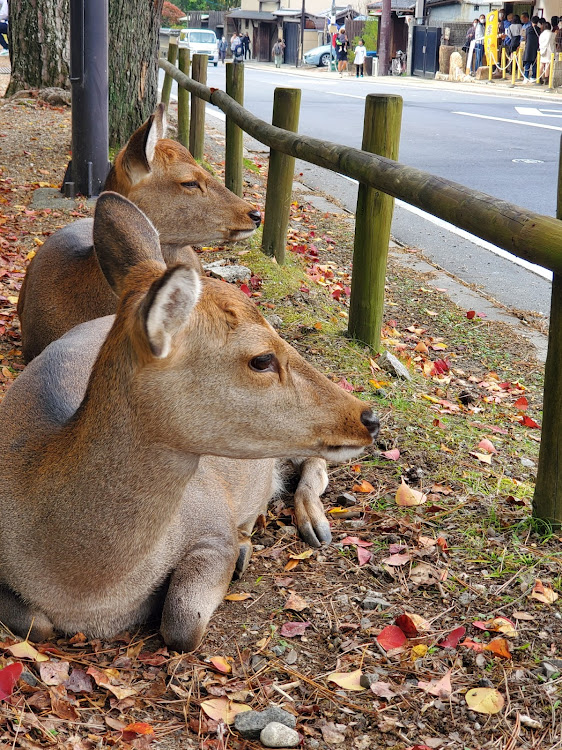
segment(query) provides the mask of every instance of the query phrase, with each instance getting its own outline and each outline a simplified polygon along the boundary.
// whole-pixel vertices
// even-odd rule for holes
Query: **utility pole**
[[[391,0],[382,0],[381,24],[380,29],[379,61],[378,72],[379,76],[387,76],[389,71],[390,61],[391,13]]]
[[[332,0],[331,9],[330,22],[329,27],[330,39],[330,70],[332,71],[336,70],[335,57],[335,48],[332,43],[333,35],[333,28],[336,24],[336,9],[335,0]]]
[[[108,0],[70,0],[70,79],[72,91],[72,158],[67,167],[62,190],[68,198],[80,193],[88,197],[96,196],[101,192],[109,169],[108,104]]]
[[[300,63],[297,57],[297,68],[299,64],[304,64],[304,39],[305,17],[305,0],[302,0],[301,13],[300,43]]]

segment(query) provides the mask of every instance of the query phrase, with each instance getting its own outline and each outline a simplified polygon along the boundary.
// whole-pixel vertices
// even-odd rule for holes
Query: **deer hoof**
[[[332,536],[329,523],[325,518],[324,520],[315,524],[314,527],[310,521],[301,522],[298,526],[299,533],[304,541],[310,546],[316,548],[320,547],[324,544],[329,544],[332,540]]]
[[[241,577],[245,571],[249,563],[253,549],[251,542],[247,541],[240,544],[239,553],[234,572],[233,578],[237,579]]]

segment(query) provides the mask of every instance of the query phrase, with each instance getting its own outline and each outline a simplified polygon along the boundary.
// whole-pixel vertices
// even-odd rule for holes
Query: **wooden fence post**
[[[178,85],[178,131],[177,136],[180,143],[188,149],[189,143],[190,112],[189,101],[189,91]],[[189,76],[190,62],[190,50],[186,48],[179,48],[179,68],[185,75]]]
[[[243,130],[234,123],[231,118],[226,117],[225,175],[225,186],[241,198],[243,193]],[[244,101],[244,63],[228,62],[226,66],[226,93],[242,106]]]
[[[205,101],[192,92],[191,97],[191,113],[189,137],[189,150],[195,160],[203,160],[204,148],[205,114]],[[192,79],[206,86],[207,76],[208,56],[201,54],[194,54],[192,62]]]
[[[295,159],[271,148],[270,155],[265,210],[265,216],[262,241],[262,249],[265,254],[275,257],[279,264],[284,263],[288,223],[290,215],[290,207],[295,166]],[[285,130],[296,132],[298,128],[301,94],[301,89],[276,88],[274,92],[273,115],[272,124]]]
[[[161,97],[161,102],[165,104],[166,108],[168,108],[173,78],[166,73],[165,76],[162,88]],[[170,37],[169,42],[167,59],[172,65],[176,64],[178,53],[178,43],[176,37]]]
[[[548,348],[545,370],[541,439],[538,468],[533,501],[533,513],[534,517],[557,524],[562,524],[562,342],[562,274],[554,272],[552,282]],[[556,217],[562,220],[562,138],[559,163]]]
[[[379,346],[384,304],[384,292],[388,249],[394,202],[394,198],[360,183],[357,202],[350,311],[348,330],[351,336],[367,344],[376,351]],[[366,97],[362,149],[394,160],[398,158],[402,109],[402,97],[395,95],[371,94]]]

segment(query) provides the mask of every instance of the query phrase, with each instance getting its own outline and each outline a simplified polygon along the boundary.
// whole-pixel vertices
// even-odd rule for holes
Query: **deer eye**
[[[185,188],[199,188],[199,182],[197,181],[189,181],[187,182],[183,182],[182,181],[181,186]]]
[[[268,353],[252,358],[249,363],[250,368],[255,371],[259,372],[270,371],[276,371],[275,362],[276,362],[274,354]]]

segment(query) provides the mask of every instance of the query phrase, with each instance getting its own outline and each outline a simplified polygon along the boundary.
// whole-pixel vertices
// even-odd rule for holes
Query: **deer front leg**
[[[4,584],[0,584],[0,623],[14,634],[24,638],[29,634],[29,639],[34,642],[41,642],[51,637],[55,631],[53,625],[46,615],[26,604],[14,591]]]
[[[200,643],[212,614],[225,596],[234,571],[238,553],[238,545],[225,544],[225,539],[214,541],[205,540],[188,550],[177,566],[172,574],[163,609],[160,631],[164,640],[169,647],[179,651],[193,652]]]
[[[318,458],[308,458],[301,461],[297,459],[292,460],[293,465],[300,468],[300,478],[294,496],[294,507],[297,527],[302,538],[312,547],[319,547],[324,543],[329,543],[332,538],[329,522],[326,517],[324,507],[320,497],[324,492],[328,484],[328,478],[326,460]]]

